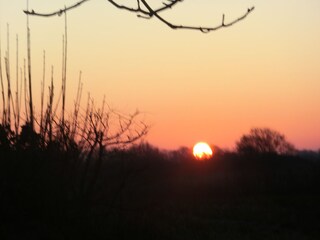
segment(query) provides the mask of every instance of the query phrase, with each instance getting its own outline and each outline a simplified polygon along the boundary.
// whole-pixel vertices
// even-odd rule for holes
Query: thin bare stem
[[[64,49],[64,58],[63,65],[64,63],[63,69],[62,86],[62,127],[64,127],[65,119],[65,110],[66,92],[66,82],[67,64],[67,16],[66,11],[64,12],[65,18],[64,17],[65,23],[65,30],[64,45],[63,43]]]
[[[5,125],[6,123],[6,107],[5,94],[4,90],[5,91],[4,87],[2,71],[2,63],[1,58],[2,60],[1,45],[1,31],[0,33],[0,80],[1,84],[2,100],[3,105],[2,118],[2,124]]]
[[[10,70],[10,52],[9,31],[9,24],[7,24],[7,48],[5,60],[5,65],[7,81],[7,117],[6,124],[10,126],[11,126],[11,107],[10,103],[11,95],[11,87]]]
[[[88,93],[87,104],[86,108],[85,117],[83,122],[83,126],[81,136],[83,136],[81,140],[82,141],[86,140],[85,139],[85,137],[84,137],[86,134],[87,130],[88,120],[90,112],[90,93]]]
[[[27,50],[28,56],[28,74],[29,86],[28,84],[29,90],[29,104],[30,118],[30,122],[31,130],[34,131],[34,120],[33,105],[32,90],[32,86],[31,67],[31,39],[30,34],[29,19],[29,15],[27,15],[27,46],[28,52]],[[27,0],[27,10],[29,5],[28,3],[29,1]]]
[[[23,91],[22,87],[23,79],[22,69],[20,66],[20,87],[19,102],[18,106],[19,110],[18,115],[18,125],[20,126],[21,109],[22,97],[22,91]]]
[[[80,106],[81,99],[82,95],[82,89],[83,85],[81,81],[81,77],[82,73],[81,70],[79,74],[79,79],[77,92],[76,99],[74,105],[73,123],[73,127],[71,135],[72,140],[73,139],[77,131],[78,121],[78,117]]]
[[[45,61],[46,63],[45,55],[45,51],[43,51],[43,77],[41,83],[41,108],[40,125],[40,132],[42,135],[43,131],[43,112],[44,98],[44,94],[45,78]]]
[[[19,54],[18,39],[18,35],[16,35],[16,113],[15,126],[16,136],[18,136],[19,126],[19,119],[20,115],[19,110],[20,112],[19,105],[19,57],[18,59]]]
[[[43,136],[44,138],[48,130],[49,143],[50,142],[52,142],[52,121],[53,123],[52,116],[53,101],[54,93],[54,87],[53,83],[54,69],[52,65],[51,70],[51,85],[49,88],[49,99],[47,105],[46,113],[46,117],[44,127]]]
[[[26,68],[26,59],[24,59],[24,73],[23,71],[24,79],[24,98],[25,108],[25,112],[26,122],[29,122],[28,106],[28,88],[27,83]]]

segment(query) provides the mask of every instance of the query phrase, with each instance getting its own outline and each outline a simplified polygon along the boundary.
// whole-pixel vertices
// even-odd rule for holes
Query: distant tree
[[[173,29],[182,29],[197,30],[206,33],[217,30],[222,28],[229,27],[242,20],[248,16],[254,9],[254,7],[247,8],[244,14],[235,19],[228,22],[225,21],[225,16],[223,13],[221,23],[215,26],[209,27],[198,26],[182,25],[173,23],[162,16],[161,17],[161,13],[174,7],[184,0],[170,0],[160,1],[161,5],[157,7],[153,7],[149,2],[153,2],[146,0],[126,1],[125,0],[126,4],[121,3],[124,1],[107,0],[110,4],[119,9],[125,10],[137,14],[138,17],[148,19],[155,18],[164,24]],[[89,0],[80,0],[74,4],[49,13],[42,13],[32,10],[23,10],[28,15],[32,15],[39,16],[43,17],[60,16],[68,11],[78,7]]]
[[[32,129],[32,125],[28,122],[27,122],[21,127],[21,131],[19,136],[17,140],[16,138],[16,145],[17,147],[25,149],[30,148],[35,150],[39,150],[41,146],[40,141],[40,134],[39,134],[35,131]]]
[[[177,161],[181,160],[185,160],[194,159],[193,157],[194,157],[192,153],[192,149],[191,149],[187,147],[182,147],[178,148],[178,149],[171,152],[171,160]]]
[[[310,150],[300,150],[302,151],[298,151],[297,155],[305,159],[307,159],[315,161],[319,161],[320,159],[320,150],[316,151]]]
[[[252,128],[249,134],[246,134],[241,137],[240,141],[236,143],[236,148],[239,153],[253,153],[268,154],[291,155],[295,153],[295,147],[290,143],[286,139],[284,135],[274,130],[267,128]]]

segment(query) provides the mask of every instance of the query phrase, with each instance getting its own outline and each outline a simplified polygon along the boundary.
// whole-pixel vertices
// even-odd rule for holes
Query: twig
[[[30,122],[31,130],[34,131],[34,120],[33,107],[32,88],[31,68],[31,51],[30,34],[29,19],[29,15],[27,15],[27,46],[28,64],[28,74],[29,86],[28,84],[29,90],[29,100],[30,118]],[[28,8],[28,0],[27,2],[27,10]]]
[[[28,105],[27,107],[28,99],[27,83],[26,68],[26,59],[24,59],[24,73],[23,71],[24,79],[24,96],[25,110],[26,122],[29,122]]]
[[[179,29],[196,30],[205,33],[218,30],[219,29],[229,27],[239,22],[247,17],[255,8],[254,6],[247,9],[247,10],[243,15],[228,23],[225,23],[225,15],[223,14],[222,20],[221,24],[214,27],[205,27],[199,26],[183,25],[175,24],[167,20],[159,15],[159,13],[172,8],[178,3],[184,0],[167,0],[169,3],[164,2],[162,7],[154,9],[150,6],[146,0],[137,0],[137,7],[130,7],[120,4],[113,0],[106,0],[111,4],[117,8],[125,10],[136,13],[138,17],[148,19],[154,17],[169,27],[173,29]],[[30,10],[24,10],[24,14],[43,17],[49,17],[57,15],[60,16],[68,11],[78,7],[89,0],[82,0],[72,5],[59,10],[49,13],[40,13],[33,10],[29,11]],[[143,9],[141,5],[145,6]]]
[[[18,115],[19,113],[18,118],[18,122],[19,120],[18,125],[20,126],[21,109],[22,95],[22,91],[23,91],[22,87],[23,79],[22,69],[20,66],[20,91],[19,102],[18,106],[19,110]]]
[[[43,51],[43,77],[41,83],[41,111],[40,115],[41,113],[40,120],[40,132],[42,135],[43,131],[43,112],[44,98],[44,94],[45,78],[45,62],[46,64],[45,60],[46,60],[45,58],[46,54],[45,56],[45,51]]]
[[[10,36],[9,29],[9,24],[7,24],[7,49],[5,59],[5,66],[7,81],[7,108],[6,113],[7,111],[7,117],[6,124],[10,126],[11,126],[11,107],[10,103],[11,95],[11,84],[10,67],[10,49],[9,34]]]
[[[19,105],[19,70],[18,72],[19,66],[19,57],[18,39],[18,35],[16,35],[16,114],[15,125],[16,137],[18,137],[19,125],[20,112]]]
[[[72,126],[73,128],[71,132],[71,139],[74,139],[74,137],[77,131],[78,121],[78,115],[81,102],[82,93],[82,89],[83,85],[81,81],[81,77],[82,73],[81,70],[79,74],[79,79],[77,92],[76,99],[74,103],[74,107],[73,122]]]
[[[65,10],[64,13],[65,19],[64,17],[65,23],[65,31],[63,47],[64,47],[63,52],[63,68],[62,75],[63,73],[62,80],[62,128],[64,127],[65,119],[65,109],[66,91],[66,81],[67,63],[67,15]],[[65,8],[66,10],[66,7]]]
[[[2,67],[2,63],[1,58],[2,60],[1,47],[1,32],[0,35],[0,79],[1,85],[2,99],[3,103],[2,120],[2,124],[5,125],[6,121],[6,109],[5,105],[6,105],[5,99],[4,86],[3,82]]]
[[[82,0],[68,7],[63,8],[65,9],[60,9],[51,13],[37,13],[33,10],[29,11],[29,9],[23,11],[24,13],[28,15],[32,15],[44,17],[48,17],[55,16],[55,15],[60,16],[64,13],[77,7],[78,7],[85,2],[90,1],[88,0]]]

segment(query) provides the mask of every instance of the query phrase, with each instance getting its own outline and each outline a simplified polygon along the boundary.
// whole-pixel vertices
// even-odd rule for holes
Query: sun
[[[212,157],[213,152],[209,145],[207,143],[203,142],[199,142],[195,144],[193,148],[193,153],[194,157],[198,160],[204,160],[208,159]]]

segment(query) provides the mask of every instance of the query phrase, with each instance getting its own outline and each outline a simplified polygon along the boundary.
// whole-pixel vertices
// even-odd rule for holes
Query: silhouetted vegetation
[[[242,136],[239,142],[237,142],[237,150],[239,153],[252,154],[274,154],[287,155],[291,155],[295,154],[295,149],[293,145],[286,140],[284,135],[274,130],[267,128],[254,128],[250,130],[250,133]]]
[[[86,168],[86,162],[81,159],[81,152],[76,148],[61,148],[57,142],[53,142],[49,147],[18,147],[1,150],[0,173],[1,185],[1,239],[18,239],[23,238],[46,239],[227,239],[316,239],[319,235],[318,216],[320,212],[319,202],[320,198],[320,162],[306,159],[296,156],[266,155],[251,155],[246,157],[230,152],[222,152],[208,161],[195,161],[188,148],[172,151],[162,151],[148,144],[139,144],[127,149],[112,149],[103,151],[103,158],[99,160],[99,153],[93,154],[91,161],[95,163],[101,161],[99,165],[99,173],[96,177],[96,164]],[[85,170],[87,178],[83,180]]]
[[[282,135],[268,130],[258,131],[241,139],[239,145],[254,136],[254,141],[259,141],[259,148],[251,147],[238,148],[239,152],[226,152],[217,148],[213,157],[206,161],[196,161],[191,154],[191,149],[185,147],[174,151],[164,151],[145,143],[133,144],[148,132],[148,127],[141,119],[138,111],[130,115],[120,113],[108,107],[104,100],[99,108],[89,95],[85,111],[80,111],[80,105],[82,85],[80,73],[78,91],[71,117],[65,118],[65,105],[54,101],[53,66],[52,68],[47,103],[44,102],[44,78],[42,82],[41,109],[39,120],[33,111],[31,80],[31,60],[28,60],[28,73],[20,74],[21,80],[17,85],[15,102],[10,89],[9,53],[8,49],[5,58],[7,89],[4,87],[0,60],[0,75],[3,105],[0,128],[0,239],[185,239],[318,239],[320,233],[318,219],[320,211],[320,160],[312,152],[302,152],[295,155],[287,155],[287,143]],[[59,95],[65,100],[66,68],[66,36],[64,40],[62,89]],[[30,38],[28,25],[28,58],[30,58]],[[25,113],[22,113],[21,96],[24,96]],[[250,154],[242,154],[242,149],[249,149]],[[156,18],[158,12],[149,10]],[[56,112],[61,106],[61,113],[58,117]],[[146,1],[137,1],[146,7]],[[171,1],[173,5],[179,1]],[[25,87],[18,90],[19,85]]]
[[[134,5],[130,4],[130,1],[124,3],[120,1],[108,0],[110,4],[119,9],[134,13],[140,18],[149,19],[155,18],[162,23],[173,29],[184,29],[200,31],[204,33],[209,33],[209,32],[218,30],[222,28],[230,27],[246,18],[254,9],[254,6],[246,9],[245,13],[241,16],[231,21],[225,21],[225,16],[223,13],[221,24],[213,27],[194,26],[188,25],[184,25],[173,23],[162,16],[162,13],[167,10],[174,8],[179,3],[184,1],[180,0],[168,0],[161,2],[160,6],[154,6],[154,2],[146,0],[140,0],[134,1]],[[23,11],[28,15],[31,15],[43,17],[61,16],[62,14],[66,14],[67,12],[80,6],[89,0],[80,0],[74,4],[49,13],[41,13],[33,10],[29,11],[29,9]]]
[[[63,63],[61,91],[56,101],[54,97],[54,75],[52,66],[47,102],[44,101],[45,77],[45,53],[44,51],[43,78],[41,84],[41,109],[39,119],[34,111],[31,72],[31,52],[29,23],[27,18],[27,37],[28,69],[24,60],[24,71],[17,66],[15,101],[12,95],[11,82],[9,44],[5,53],[5,79],[2,73],[2,61],[0,61],[0,77],[3,107],[0,117],[1,122],[0,127],[0,223],[0,239],[13,239],[28,238],[38,239],[61,238],[73,239],[73,234],[79,238],[89,239],[87,226],[90,222],[91,207],[97,196],[99,183],[102,173],[103,165],[108,157],[107,152],[116,149],[126,148],[147,134],[149,127],[143,120],[140,112],[136,111],[132,114],[125,114],[110,108],[103,99],[102,105],[98,106],[89,94],[86,108],[80,108],[82,89],[81,72],[79,78],[79,84],[73,112],[69,118],[65,117],[67,44],[67,25],[65,24],[65,35],[63,43]],[[7,30],[7,37],[9,42],[9,24]],[[61,113],[56,113],[61,106]],[[0,44],[0,60],[2,59]],[[16,58],[18,62],[18,46]],[[22,102],[25,107],[23,112]],[[3,84],[6,79],[7,84]]]

